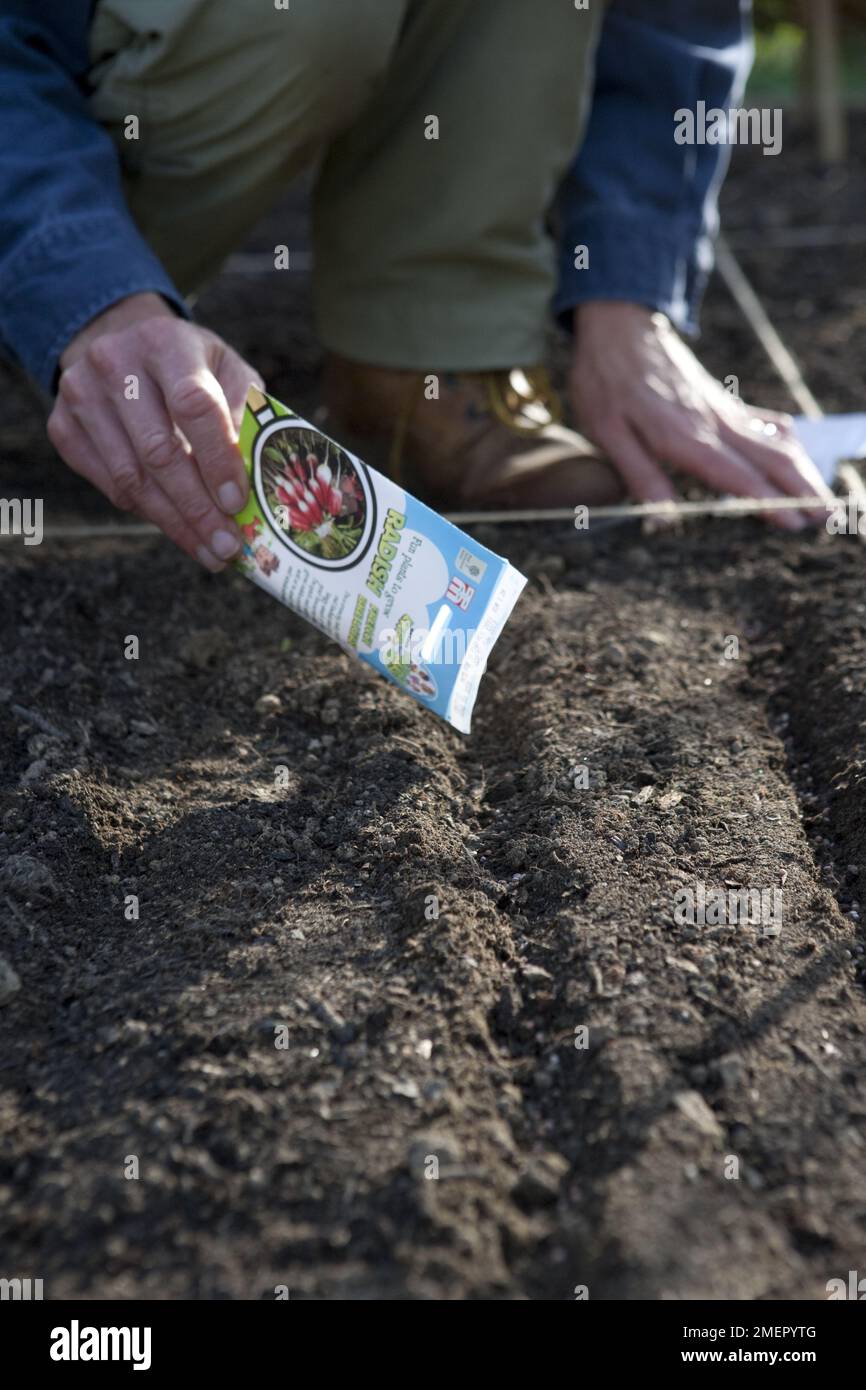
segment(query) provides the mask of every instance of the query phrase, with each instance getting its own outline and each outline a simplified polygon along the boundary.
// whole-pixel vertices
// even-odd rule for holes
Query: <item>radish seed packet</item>
[[[462,732],[469,733],[472,711],[488,656],[527,581],[508,561],[484,547],[275,399],[254,387],[249,390],[239,441],[251,485],[248,504],[236,518],[245,541],[237,566],[254,582]]]

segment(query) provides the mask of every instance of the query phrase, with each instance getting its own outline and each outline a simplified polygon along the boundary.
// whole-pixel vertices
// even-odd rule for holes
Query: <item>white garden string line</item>
[[[588,520],[620,521],[644,518],[676,519],[687,516],[740,516],[783,510],[818,509],[832,506],[811,494],[798,497],[748,498],[729,498],[688,501],[670,501],[617,504],[587,508]],[[150,524],[97,523],[93,524],[47,526],[43,528],[43,539],[65,540],[118,537],[143,538],[161,534],[159,528]],[[456,525],[575,520],[575,508],[556,508],[518,511],[488,511],[445,513],[445,519]],[[14,538],[0,536],[0,540]]]
[[[151,524],[129,524],[110,522],[109,523],[73,524],[42,527],[43,540],[64,540],[91,539],[123,537],[137,539],[162,534],[161,529]],[[5,535],[0,534],[0,543],[17,539],[11,532]]]
[[[728,498],[686,501],[667,501],[640,503],[626,503],[587,507],[587,521],[592,522],[598,519],[613,520],[626,520],[634,518],[678,518],[682,516],[715,516],[759,514],[771,511],[808,509],[815,510],[831,505],[813,494],[798,497],[748,498]],[[540,521],[574,519],[576,508],[559,508],[520,511],[494,512],[484,511],[447,514],[446,519],[460,525],[490,522]]]
[[[725,239],[719,236],[716,248],[716,264],[721,278],[801,413],[814,420],[824,417],[822,409],[806,383],[795,359],[784,343]],[[815,509],[823,504],[813,496],[796,497],[703,499],[694,501],[668,501],[656,503],[627,503],[588,508],[588,520],[606,520],[608,524],[643,518],[674,519],[691,516],[735,517],[789,509]],[[478,524],[515,524],[545,521],[575,521],[575,508],[557,508],[445,513],[446,519],[457,525]],[[65,540],[118,537],[139,538],[160,534],[159,528],[148,524],[99,523],[91,524],[47,526],[42,529],[44,540]],[[866,488],[855,467],[843,462],[836,475],[866,513]],[[243,275],[260,274],[268,257],[240,254],[229,259],[227,268]],[[297,269],[307,269],[307,255]]]
[[[635,518],[650,518],[675,519],[682,516],[738,516],[790,509],[812,509],[829,506],[811,494],[798,497],[750,498],[728,498],[691,501],[671,501],[618,504],[587,508],[588,520],[620,521]],[[144,538],[161,534],[159,528],[150,524],[98,523],[91,524],[47,526],[43,528],[43,539],[64,540],[125,537]],[[445,519],[456,524],[509,523],[517,521],[575,521],[575,509],[557,508],[501,512],[489,511],[445,513]],[[15,539],[10,535],[0,537],[0,541]]]

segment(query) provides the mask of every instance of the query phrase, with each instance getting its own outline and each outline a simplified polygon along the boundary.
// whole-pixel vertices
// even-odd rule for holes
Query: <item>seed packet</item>
[[[245,543],[236,565],[253,581],[463,733],[467,733],[487,658],[527,581],[508,563],[373,469],[274,398],[251,387],[239,438],[250,481],[250,500],[237,518]]]

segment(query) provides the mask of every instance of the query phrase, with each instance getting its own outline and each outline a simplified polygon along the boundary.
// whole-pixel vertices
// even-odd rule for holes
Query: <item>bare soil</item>
[[[463,739],[237,576],[208,577],[159,539],[0,547],[0,891],[4,896],[0,950],[22,983],[0,1010],[0,1273],[44,1278],[46,1297],[268,1299],[284,1284],[293,1298],[568,1299],[584,1284],[593,1298],[823,1299],[827,1279],[866,1268],[866,962],[860,904],[866,903],[866,550],[856,538],[776,536],[759,523],[705,523],[650,538],[627,526],[594,537],[533,527],[481,531],[531,577],[483,682],[472,737]],[[866,313],[854,273],[862,251],[767,252],[762,221],[841,223],[863,204],[864,164],[853,163],[845,178],[819,174],[794,140],[772,166],[757,153],[738,154],[728,191],[729,228],[755,239],[745,264],[827,408],[861,409]],[[315,409],[317,364],[304,279],[288,279],[279,304],[264,283],[228,273],[202,300],[201,315],[257,361],[276,393],[303,410]],[[16,375],[3,372],[0,495],[44,495],[48,522],[110,516],[108,508],[55,461],[41,434],[42,411]],[[707,300],[703,357],[720,376],[736,370],[744,397],[789,405],[718,285]],[[676,924],[675,894],[696,885],[782,889],[783,930]],[[274,219],[302,245],[302,205],[296,197]],[[139,637],[139,660],[124,659],[127,635]]]

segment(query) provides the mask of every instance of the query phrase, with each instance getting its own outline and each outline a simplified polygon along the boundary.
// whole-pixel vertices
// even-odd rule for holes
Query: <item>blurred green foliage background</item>
[[[794,103],[804,97],[803,76],[806,65],[806,34],[804,22],[812,0],[755,0],[756,61],[749,87],[751,94],[758,93]],[[836,0],[841,61],[841,87],[846,100],[855,106],[866,102],[866,0]]]

